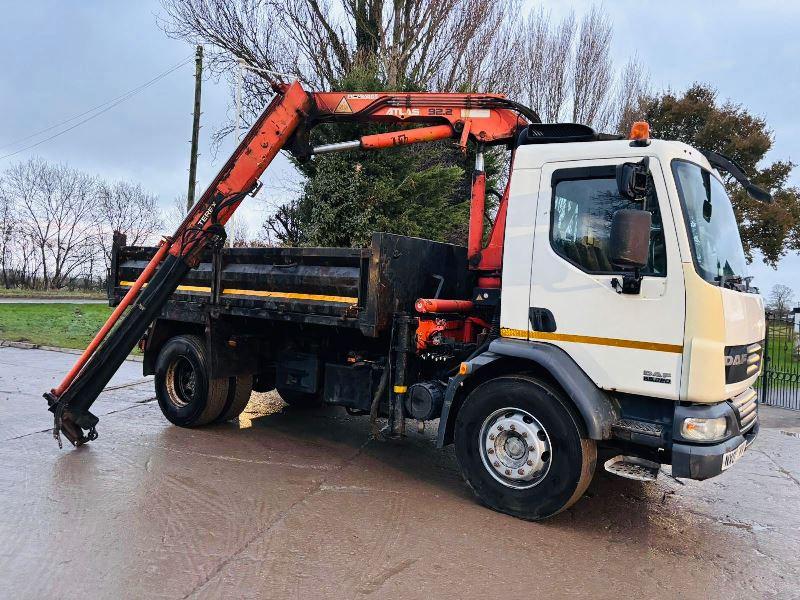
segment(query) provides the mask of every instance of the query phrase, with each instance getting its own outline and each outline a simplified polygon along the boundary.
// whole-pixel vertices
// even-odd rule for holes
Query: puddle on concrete
[[[736,521],[717,519],[717,522],[724,526],[731,527],[748,531],[752,533],[757,532],[772,531],[775,527],[766,526],[755,522],[751,523]]]

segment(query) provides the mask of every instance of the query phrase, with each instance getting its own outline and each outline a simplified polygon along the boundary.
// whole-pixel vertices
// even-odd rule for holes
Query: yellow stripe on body
[[[210,293],[211,288],[206,286],[197,286],[181,285],[177,287],[177,291],[197,292]],[[134,282],[126,281],[120,281],[119,284],[122,287],[132,287],[134,284]],[[145,287],[149,284],[145,283],[142,287]]]
[[[393,387],[393,391],[399,394],[406,393],[408,389],[408,387],[406,386],[397,385]]]
[[[348,297],[324,295],[284,292],[257,290],[233,289],[223,289],[222,295],[235,295],[304,300],[331,302],[350,304],[357,304],[359,298],[353,297]],[[200,286],[179,285],[176,291],[211,293],[211,288],[206,286]],[[120,281],[119,285],[123,287],[132,287],[135,282],[125,281]]]
[[[353,304],[357,304],[359,298],[353,297],[348,297],[325,295],[269,291],[234,289],[224,289],[222,295],[238,295],[283,298],[305,300],[310,300]]]
[[[683,346],[679,345],[623,339],[588,336],[550,332],[530,331],[505,328],[501,328],[501,336],[506,337],[525,340],[530,339],[536,340],[568,342],[637,349],[673,353],[683,353]]]

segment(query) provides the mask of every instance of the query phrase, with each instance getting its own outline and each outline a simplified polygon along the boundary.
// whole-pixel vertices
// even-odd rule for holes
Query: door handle
[[[556,324],[554,316],[550,310],[542,307],[529,307],[529,320],[532,330],[544,332],[556,332]]]

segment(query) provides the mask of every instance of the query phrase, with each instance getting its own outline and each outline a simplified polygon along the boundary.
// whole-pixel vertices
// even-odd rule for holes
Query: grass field
[[[8,289],[0,287],[0,298],[65,298],[88,299],[106,299],[106,293],[103,291],[57,290],[36,290],[17,288],[12,288]]]
[[[68,348],[83,349],[106,320],[113,309],[101,304],[23,304],[9,303],[0,305],[0,339],[29,342],[36,344]]]

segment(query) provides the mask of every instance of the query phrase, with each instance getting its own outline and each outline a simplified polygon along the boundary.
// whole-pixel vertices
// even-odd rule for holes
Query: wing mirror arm
[[[701,152],[707,159],[712,167],[729,173],[745,190],[750,197],[758,201],[766,203],[772,203],[773,199],[770,193],[764,190],[751,182],[742,167],[733,159],[720,153],[708,150],[701,150]]]
[[[641,293],[641,288],[642,276],[639,268],[635,268],[632,272],[622,272],[621,279],[615,276],[611,280],[611,287],[619,294],[630,294],[635,295]]]
[[[634,201],[641,201],[648,193],[651,184],[651,180],[649,176],[649,157],[644,157],[640,162],[628,162],[617,165],[616,170],[616,177],[617,187],[620,195],[629,200]]]

